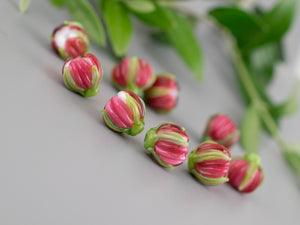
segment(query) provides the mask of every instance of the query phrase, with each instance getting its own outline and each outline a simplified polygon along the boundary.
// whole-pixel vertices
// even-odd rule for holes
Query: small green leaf
[[[251,79],[251,82],[255,84],[256,90],[260,96],[261,98],[266,104],[271,105],[273,104],[270,98],[267,93],[267,91],[264,85],[262,85],[258,78],[255,74],[253,74],[254,72],[250,66],[249,65],[249,60],[243,59],[243,62],[247,67],[248,72],[250,76],[249,75],[249,79]],[[247,92],[246,91],[247,87],[244,86],[239,80],[242,91],[245,95],[244,96],[247,104],[251,103],[250,102],[250,98]],[[237,72],[241,72],[239,71],[237,70]]]
[[[283,154],[286,161],[289,166],[297,176],[299,179],[300,177],[300,145],[298,144],[294,145],[287,145],[283,147]]]
[[[149,13],[155,10],[155,4],[150,0],[123,0],[124,4],[126,4],[126,5],[130,10],[141,13]]]
[[[273,107],[272,110],[272,114],[278,117],[287,116],[285,115],[290,115],[296,112],[299,106],[299,101],[298,97],[299,93],[299,84],[297,83],[293,89],[290,95],[286,101],[279,105]]]
[[[134,15],[140,20],[144,23],[150,26],[157,27],[163,29],[169,29],[175,26],[176,25],[172,19],[168,10],[165,8],[156,4],[155,5],[155,10],[149,13],[145,13],[133,12]]]
[[[101,9],[105,23],[108,33],[112,47],[116,56],[122,56],[125,54],[132,35],[132,26],[127,10],[120,2],[108,0],[102,0]]]
[[[258,33],[261,33],[264,29],[264,23],[256,16],[242,10],[243,9],[236,8],[226,7],[228,8],[222,7],[221,8],[217,8],[211,11],[210,10],[210,15],[216,19],[219,24],[220,24],[229,30],[233,35],[236,39],[240,47],[245,45],[245,44],[249,42],[250,39]]]
[[[167,36],[166,37],[166,33],[162,31],[159,31],[151,33],[151,38],[156,41],[160,43],[161,44],[169,45],[171,44]]]
[[[254,49],[250,52],[249,61],[249,66],[252,73],[251,74],[256,77],[263,87],[265,87],[272,80],[274,73],[274,67],[276,63],[280,61],[282,56],[280,43],[271,43],[269,44],[263,45],[258,47]]]
[[[30,4],[31,0],[20,0],[19,3],[19,11],[22,13],[24,13],[28,8]]]
[[[293,21],[296,12],[297,6],[297,0],[281,0],[275,5],[273,9],[262,17],[263,21],[269,25],[270,27],[270,31],[268,32],[268,36],[264,37],[267,39],[264,41],[276,41],[280,39],[284,35],[291,25]]]
[[[249,77],[249,78],[254,85],[255,87],[255,89],[260,98],[263,102],[269,111],[273,119],[278,126],[279,119],[278,116],[273,113],[272,110],[274,106],[274,104],[271,99],[267,92],[267,90],[258,80],[256,76],[252,74],[252,71],[247,67],[250,76]],[[251,105],[252,101],[247,90],[247,87],[243,84],[238,75],[238,80],[241,90],[242,96],[243,96],[247,106]],[[270,132],[262,121],[262,126],[267,133],[271,133]]]
[[[267,25],[266,30],[258,35],[252,36],[248,44],[243,47],[243,51],[249,51],[250,48],[268,43],[275,42],[279,41],[284,35],[287,31],[291,25],[295,16],[297,7],[297,0],[280,0],[270,11],[265,14],[261,16],[262,21]]]
[[[53,6],[58,7],[62,7],[64,4],[65,0],[49,0],[52,4]]]
[[[81,23],[91,38],[93,40],[98,44],[103,46],[106,44],[105,33],[103,26],[93,7],[89,2],[88,0],[66,0],[64,1],[73,19]]]
[[[167,37],[170,42],[174,47],[185,63],[188,67],[193,73],[197,79],[201,80],[203,71],[203,62],[202,53],[201,49],[194,32],[191,25],[187,19],[179,15],[173,11],[172,14],[173,21],[175,21],[177,25],[175,28],[169,29],[165,31]]]
[[[287,163],[296,175],[300,178],[300,153],[296,152],[284,152],[284,157]]]
[[[259,116],[256,109],[254,105],[250,105],[248,108],[246,113],[242,122],[241,135],[241,144],[244,149],[247,153],[256,153],[258,148],[259,140],[259,136],[261,128],[261,124]]]

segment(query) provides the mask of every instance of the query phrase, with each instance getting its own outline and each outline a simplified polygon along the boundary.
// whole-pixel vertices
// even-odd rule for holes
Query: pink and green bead
[[[162,74],[158,74],[154,83],[150,88],[146,90],[144,96],[146,104],[156,111],[161,112],[169,112],[173,110],[176,106],[177,104],[179,91],[179,87],[174,76],[173,75],[166,73]]]
[[[129,135],[134,136],[140,133],[144,128],[145,106],[143,100],[138,97],[134,92],[127,90],[122,91],[118,92],[117,96],[112,97],[106,104],[102,112],[104,120],[108,127],[113,130],[117,132],[125,133]]]
[[[193,151],[189,154],[188,161],[188,167],[190,171],[201,184],[212,186],[219,185],[223,183],[228,182],[228,173],[231,159],[231,155],[228,149],[222,145],[215,142],[210,141],[206,141],[201,144]]]
[[[228,176],[229,178],[229,182],[234,188],[240,192],[245,193],[249,193],[254,191],[258,187],[261,185],[264,179],[264,173],[261,166],[261,160],[259,156],[253,153],[248,153],[250,154],[247,154],[243,157],[234,159],[231,163]]]
[[[51,36],[52,37],[51,42],[54,49],[63,59],[71,58],[75,58],[76,57],[81,56],[88,52],[89,42],[90,44],[89,39],[87,34],[80,23],[76,22],[65,22],[64,24],[59,27],[55,29]]]
[[[156,127],[150,129],[146,134],[144,141],[144,148],[151,152],[153,156],[157,163],[164,167],[172,169],[177,166],[181,165],[186,159],[188,155],[188,151],[187,146],[188,146],[189,138],[184,128],[177,125],[173,123],[163,123]]]
[[[69,59],[64,63],[62,71],[63,75],[63,79],[66,86],[70,91],[76,92],[80,94],[84,97],[90,97],[98,94],[99,90],[99,85],[102,79],[103,73],[102,67],[95,55],[89,53],[83,56],[79,56],[74,59]]]
[[[205,140],[212,140],[220,144],[226,146],[224,147],[229,148],[233,145],[238,141],[240,136],[240,132],[234,122],[227,116],[223,114],[217,114],[213,116],[212,116],[209,121],[206,128],[205,134]]]
[[[144,60],[140,59],[136,57],[130,58],[124,58],[113,68],[112,73],[112,81],[119,91],[125,89],[130,90],[139,95],[142,92],[147,89],[152,85],[155,80],[155,75],[152,68],[148,62]]]

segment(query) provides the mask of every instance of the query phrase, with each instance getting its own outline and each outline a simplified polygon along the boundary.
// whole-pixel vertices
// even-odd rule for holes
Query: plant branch
[[[278,144],[283,151],[285,150],[286,142],[282,138],[275,122],[267,107],[265,102],[261,98],[255,86],[250,77],[251,76],[245,63],[243,59],[240,51],[237,45],[236,40],[230,32],[226,28],[222,26],[213,18],[208,15],[204,16],[190,10],[189,8],[183,7],[178,8],[175,4],[173,6],[176,10],[188,15],[190,15],[199,20],[207,22],[219,31],[224,36],[227,43],[228,44],[232,59],[236,67],[238,76],[246,90],[254,106],[259,114],[261,119],[270,133],[275,139]]]
[[[235,39],[229,31],[225,28],[221,26],[216,22],[215,22],[213,18],[208,17],[211,24],[221,32],[227,41],[233,61],[237,70],[237,74],[239,77],[242,83],[249,95],[251,100],[259,114],[262,120],[270,133],[275,139],[283,151],[284,149],[285,143],[280,135],[280,133],[274,120],[267,107],[265,102],[261,98],[255,86],[250,77],[251,76],[243,59],[240,51],[238,47]]]

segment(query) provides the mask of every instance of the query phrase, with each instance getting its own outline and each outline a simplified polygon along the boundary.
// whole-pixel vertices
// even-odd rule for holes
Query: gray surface
[[[24,16],[17,12],[16,1],[1,1],[0,6],[1,86],[0,155],[0,225],[68,225],[125,224],[137,225],[164,224],[244,224],[299,224],[300,192],[293,177],[285,164],[275,143],[265,135],[262,136],[260,151],[266,175],[265,183],[255,193],[248,195],[241,195],[225,184],[217,187],[205,187],[194,180],[187,171],[187,163],[172,171],[161,168],[154,163],[143,149],[143,140],[146,130],[164,121],[172,121],[184,126],[190,136],[190,150],[197,146],[206,120],[211,114],[221,111],[230,115],[237,121],[241,119],[244,109],[237,87],[229,58],[221,38],[208,27],[201,25],[197,32],[203,46],[205,57],[205,78],[201,85],[197,83],[171,49],[153,43],[138,25],[129,53],[149,60],[157,72],[169,71],[177,75],[181,88],[180,102],[176,110],[170,115],[159,115],[150,110],[147,111],[145,131],[136,137],[115,134],[105,127],[100,112],[107,100],[116,93],[110,83],[109,72],[114,63],[107,50],[92,45],[91,50],[100,60],[104,68],[104,78],[101,84],[100,94],[90,99],[85,99],[67,90],[63,84],[61,74],[62,60],[54,54],[51,48],[49,35],[56,26],[69,19],[67,11],[54,9],[47,1],[34,1]],[[279,100],[285,97],[294,79],[292,67],[296,53],[299,49],[299,31],[300,17],[286,39],[289,62],[279,67],[277,78],[270,89],[274,97]],[[282,121],[283,136],[291,140],[299,140],[300,113]],[[232,151],[232,155],[241,155],[240,147],[236,146]]]

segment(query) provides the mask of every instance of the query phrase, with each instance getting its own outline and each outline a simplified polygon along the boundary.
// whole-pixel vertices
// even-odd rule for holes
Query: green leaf
[[[298,144],[294,145],[285,145],[283,148],[284,151],[283,152],[284,157],[287,163],[292,170],[297,176],[299,179],[300,177],[300,145]]]
[[[159,31],[151,33],[151,38],[156,41],[160,43],[161,44],[169,45],[171,44],[165,32],[161,31]]]
[[[74,20],[81,23],[91,38],[93,40],[98,44],[103,46],[106,44],[105,33],[103,26],[93,7],[89,2],[88,0],[65,0],[65,3],[70,13]]]
[[[123,0],[124,4],[126,4],[126,5],[130,10],[141,13],[149,13],[155,10],[155,4],[150,0]]]
[[[127,10],[120,2],[108,0],[102,0],[101,7],[102,12],[105,23],[108,33],[112,47],[116,56],[122,56],[126,53],[132,34],[132,26]]]
[[[271,110],[275,107],[273,102],[267,92],[267,90],[259,81],[257,76],[253,74],[253,72],[249,66],[245,61],[245,59],[242,59],[242,63],[246,66],[247,72],[249,76],[249,81],[254,84],[255,90],[261,100],[267,108],[267,109],[270,113],[275,123],[278,125],[279,119],[279,117]],[[240,79],[241,75],[238,75],[238,80],[242,95],[248,107],[253,103],[251,97],[250,99],[249,92],[247,91],[247,87]],[[270,130],[267,129],[267,127],[263,121],[261,121],[262,128],[268,133],[270,134]],[[235,64],[236,68],[240,66],[239,64]],[[237,69],[237,73],[241,72],[241,70]]]
[[[208,13],[217,20],[217,22],[229,30],[236,39],[240,47],[248,43],[251,38],[258,33],[261,33],[264,29],[264,23],[256,16],[242,10],[238,8],[220,7],[222,8],[216,8]]]
[[[145,13],[133,12],[134,15],[140,20],[144,23],[150,26],[157,27],[163,29],[169,29],[175,26],[176,25],[172,19],[169,10],[166,8],[155,4],[155,10],[149,13]]]
[[[284,35],[291,25],[293,21],[296,12],[297,6],[297,0],[280,0],[277,5],[275,5],[273,9],[262,17],[263,21],[269,25],[270,29],[267,36],[265,41],[276,41],[280,39]]]
[[[279,41],[289,29],[292,23],[296,13],[297,5],[297,0],[280,0],[272,9],[261,17],[262,21],[267,25],[266,30],[258,35],[253,36],[251,41],[243,47],[243,51],[249,51],[250,48],[268,43],[275,42]]]
[[[255,87],[255,89],[260,98],[263,102],[267,108],[271,115],[275,123],[276,123],[278,126],[279,118],[276,114],[272,112],[273,107],[274,109],[274,104],[269,96],[267,92],[267,89],[258,81],[256,75],[255,77],[247,66],[247,69],[249,73],[249,78],[254,85]],[[252,101],[247,91],[247,87],[243,84],[238,75],[238,80],[242,95],[243,96],[247,106],[249,107],[251,105]],[[264,121],[261,121],[263,129],[268,133],[270,134],[270,129],[269,131],[263,122]]]
[[[172,14],[172,19],[176,22],[177,26],[171,29],[166,30],[165,32],[168,39],[173,46],[181,57],[187,66],[193,73],[197,79],[201,80],[203,71],[203,62],[202,53],[201,49],[194,32],[191,25],[188,20],[180,15],[173,11]]]
[[[252,77],[249,77],[254,84],[256,88],[256,91],[259,95],[261,99],[262,100],[269,111],[275,123],[278,125],[279,119],[279,118],[276,114],[272,112],[274,105],[269,96],[267,95],[266,90],[266,89],[261,86],[254,78],[253,80],[253,75],[250,74],[250,70],[248,74]],[[252,101],[247,90],[247,89],[241,81],[238,75],[238,81],[240,88],[242,96],[245,102],[247,107],[250,107],[252,103]],[[265,124],[261,120],[261,125],[264,130],[269,134],[270,134],[270,132],[267,128]],[[243,136],[243,132],[241,135]]]
[[[19,3],[19,11],[22,13],[24,13],[28,8],[30,4],[31,0],[20,0]]]
[[[257,76],[253,74],[254,72],[250,66],[249,65],[249,60],[243,59],[243,63],[248,67],[246,68],[250,76],[248,77],[252,80],[251,81],[255,86],[258,93],[260,97],[266,104],[271,105],[272,105],[272,102],[266,91],[268,90],[262,85],[260,81],[259,81]],[[239,80],[242,91],[245,95],[245,99],[247,104],[251,103],[250,102],[248,93],[246,91],[246,87]],[[238,70],[237,72],[239,72]]]
[[[248,64],[253,76],[257,77],[256,78],[261,84],[264,88],[272,80],[274,73],[274,67],[276,63],[280,61],[282,56],[280,43],[271,43],[269,44],[263,45],[256,48],[252,51],[250,52]]]
[[[60,7],[64,6],[64,4],[65,0],[49,0],[52,4],[52,5],[56,7]]]
[[[254,105],[250,105],[248,108],[246,113],[242,122],[241,135],[241,144],[244,149],[247,153],[256,153],[258,148],[260,131],[261,129],[261,124],[259,115]]]
[[[300,176],[300,153],[296,152],[284,152],[284,157],[287,163],[293,171],[299,178]]]
[[[294,113],[297,111],[299,105],[299,101],[298,97],[299,93],[299,84],[297,83],[293,89],[290,95],[286,101],[279,105],[272,108],[272,114],[276,116],[276,117],[280,117],[293,114]]]

